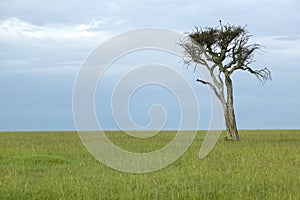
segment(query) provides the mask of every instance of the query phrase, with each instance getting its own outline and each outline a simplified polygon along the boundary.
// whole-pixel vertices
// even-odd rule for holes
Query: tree
[[[222,104],[226,126],[227,140],[239,140],[239,137],[234,109],[233,94],[233,84],[231,76],[235,71],[240,70],[248,72],[256,76],[263,85],[267,80],[271,80],[271,73],[269,69],[265,68],[256,70],[249,66],[254,62],[254,54],[262,49],[260,44],[248,44],[251,35],[249,35],[245,27],[238,26],[227,24],[228,25],[223,25],[220,19],[220,25],[216,27],[208,27],[203,29],[196,26],[191,34],[189,32],[187,38],[178,44],[184,49],[184,56],[183,61],[187,66],[194,65],[194,70],[198,67],[205,67],[208,71],[211,77],[211,81],[205,80],[197,79],[198,82],[209,86]]]

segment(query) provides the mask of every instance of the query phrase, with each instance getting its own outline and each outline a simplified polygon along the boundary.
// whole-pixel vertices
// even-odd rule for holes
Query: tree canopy
[[[256,70],[249,65],[254,62],[254,54],[261,51],[261,45],[257,44],[248,44],[251,35],[247,32],[246,27],[237,26],[228,24],[224,25],[222,25],[220,21],[220,26],[216,28],[212,27],[203,28],[195,27],[192,33],[188,33],[187,40],[179,44],[185,49],[185,54],[184,63],[189,65],[193,62],[207,67],[209,61],[214,63],[210,70],[217,68],[225,75],[230,76],[234,71],[239,70],[247,71],[254,75],[263,83],[268,80],[271,80],[271,71],[266,67],[262,69]]]

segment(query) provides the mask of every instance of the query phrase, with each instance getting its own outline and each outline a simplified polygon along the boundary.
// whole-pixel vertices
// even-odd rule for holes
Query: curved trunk
[[[227,100],[226,105],[223,106],[224,111],[224,115],[226,124],[226,127],[227,139],[232,140],[239,140],[239,136],[236,123],[234,108],[233,103],[233,89],[232,82],[229,76],[226,76],[225,79],[225,83],[227,91]]]

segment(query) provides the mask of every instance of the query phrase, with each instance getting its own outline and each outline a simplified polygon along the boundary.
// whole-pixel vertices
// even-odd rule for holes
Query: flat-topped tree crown
[[[254,75],[263,83],[268,80],[271,80],[271,75],[270,71],[266,68],[256,70],[250,67],[250,64],[254,62],[254,53],[261,51],[261,45],[257,44],[248,44],[251,35],[249,35],[245,27],[237,26],[228,24],[223,26],[221,21],[219,27],[207,27],[203,29],[195,26],[194,32],[188,34],[188,41],[180,44],[186,51],[185,63],[190,64],[192,61],[199,64],[202,64],[208,61],[214,62],[220,70],[224,72],[225,74],[230,75],[236,70],[242,70],[247,71]]]

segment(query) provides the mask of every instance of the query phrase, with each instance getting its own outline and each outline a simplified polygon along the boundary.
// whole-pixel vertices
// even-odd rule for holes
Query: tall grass
[[[200,161],[198,157],[199,150],[205,134],[203,131],[198,132],[196,139],[189,149],[183,156],[170,166],[159,171],[143,174],[131,174],[119,172],[109,168],[94,159],[86,150],[75,132],[28,132],[0,133],[0,199],[271,199],[300,199],[300,131],[285,130],[257,131],[240,131],[241,141],[237,142],[226,141],[221,138],[211,153]],[[108,137],[115,143],[121,147],[134,152],[146,152],[154,150],[163,146],[171,140],[175,133],[171,131],[165,131],[154,137],[147,139],[133,139],[120,132],[107,132]]]

